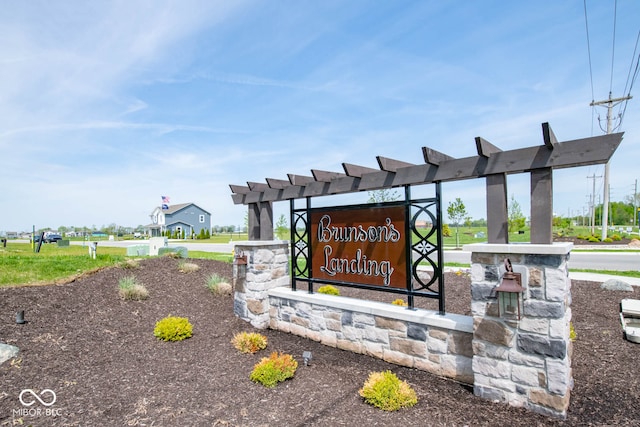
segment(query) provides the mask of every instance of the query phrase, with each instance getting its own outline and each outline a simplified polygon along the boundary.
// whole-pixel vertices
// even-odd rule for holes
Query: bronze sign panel
[[[405,226],[405,206],[386,207],[359,207],[344,209],[330,209],[314,210],[311,214],[311,233],[310,237],[312,252],[312,277],[316,279],[339,282],[344,282],[407,289],[407,266]]]

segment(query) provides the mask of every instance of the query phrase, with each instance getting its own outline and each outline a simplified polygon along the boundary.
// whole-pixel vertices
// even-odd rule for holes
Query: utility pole
[[[633,226],[635,227],[638,223],[637,219],[638,213],[637,198],[638,182],[636,178],[635,182],[634,195],[633,201],[634,203],[634,207]]]
[[[602,235],[601,240],[603,241],[607,238],[608,220],[609,198],[609,162],[605,163],[604,180],[603,210],[602,225]],[[607,100],[599,101],[592,101],[589,106],[606,106],[607,110],[607,123],[606,134],[612,133],[612,110],[614,106],[626,100],[629,100],[633,97],[630,95],[618,98],[611,98],[611,91]]]
[[[590,196],[589,206],[590,208],[590,220],[591,234],[594,235],[595,233],[595,182],[596,178],[600,178],[603,176],[595,176],[595,174],[591,175],[593,176],[587,176],[588,179],[592,179],[593,181],[593,187],[592,192]]]

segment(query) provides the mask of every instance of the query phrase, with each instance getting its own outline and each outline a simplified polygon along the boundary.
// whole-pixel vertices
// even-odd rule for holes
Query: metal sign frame
[[[314,285],[329,284],[406,295],[409,309],[414,309],[414,296],[437,299],[440,314],[445,314],[445,297],[444,278],[442,266],[443,262],[442,230],[441,223],[442,211],[440,197],[441,183],[435,183],[436,197],[411,200],[410,186],[405,186],[405,197],[403,201],[392,202],[312,208],[310,198],[306,198],[306,207],[295,209],[294,200],[290,201],[292,279],[292,289],[296,290],[296,282],[307,282],[309,294],[314,292]],[[356,281],[336,280],[325,277],[315,277],[313,264],[314,250],[311,218],[315,214],[344,210],[349,211],[366,208],[377,209],[388,207],[404,207],[404,253],[406,257],[404,264],[405,270],[404,275],[406,283],[404,287],[374,285]],[[427,281],[418,274],[418,267],[425,263],[429,264],[432,273]],[[425,217],[429,218],[430,228],[418,227],[418,220]],[[375,245],[386,245],[382,241]]]

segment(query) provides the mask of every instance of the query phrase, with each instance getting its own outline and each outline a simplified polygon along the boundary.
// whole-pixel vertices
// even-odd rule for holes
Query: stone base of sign
[[[472,312],[474,328],[473,341],[473,359],[474,393],[484,398],[508,403],[514,406],[522,406],[543,414],[565,418],[573,385],[571,366],[572,344],[570,340],[571,298],[567,264],[572,246],[571,242],[550,245],[520,244],[479,244],[467,245],[464,249],[471,252],[471,274]],[[500,284],[506,258],[510,259],[515,272],[522,271],[523,301],[523,314],[519,320],[501,317],[498,299],[494,289]]]
[[[567,264],[572,244],[535,245],[527,244],[478,244],[465,246],[472,254],[471,275],[472,317],[452,314],[442,316],[433,311],[408,309],[390,304],[291,290],[288,262],[288,243],[279,241],[257,241],[236,243],[234,269],[234,313],[258,328],[270,328],[305,337],[336,348],[377,357],[391,363],[423,370],[473,385],[475,394],[483,398],[524,407],[550,416],[565,417],[573,384],[571,365],[572,344],[569,338],[571,314],[571,298]],[[505,258],[509,258],[515,272],[521,272],[523,280],[523,315],[519,320],[502,318],[495,289],[500,283]]]
[[[379,358],[391,363],[423,370],[473,385],[472,360],[472,337],[473,325],[471,317],[453,314],[440,315],[433,311],[420,309],[412,310],[395,305],[322,294],[310,294],[305,291],[296,291],[286,288],[277,288],[269,291],[270,309],[270,328],[312,339],[326,345]]]
[[[234,250],[235,257],[233,270],[234,304],[234,313],[239,317],[249,322],[256,328],[265,328],[270,325],[268,291],[273,288],[283,286],[287,287],[291,285],[289,273],[288,254],[288,242],[278,241],[246,241],[236,243]]]

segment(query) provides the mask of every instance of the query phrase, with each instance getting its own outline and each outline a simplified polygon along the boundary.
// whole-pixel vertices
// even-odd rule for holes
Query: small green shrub
[[[154,336],[160,340],[165,341],[180,341],[188,338],[192,336],[192,326],[187,318],[171,316],[169,316],[157,322],[154,329]]]
[[[397,299],[393,300],[391,304],[404,307],[408,306],[408,304],[403,300],[399,298]]]
[[[451,230],[448,224],[443,224],[442,231],[443,238],[444,237],[451,237]]]
[[[339,289],[331,285],[326,285],[321,287],[320,287],[317,292],[323,294],[339,296],[341,294],[340,293]]]
[[[569,337],[571,341],[575,341],[577,339],[577,335],[574,327],[572,321],[570,324],[570,333]]]
[[[194,272],[199,270],[199,265],[192,263],[183,261],[179,263],[178,268],[180,272],[185,273],[189,273]]]
[[[600,242],[600,239],[598,237],[594,236],[589,236],[586,240],[593,243]]]
[[[364,398],[367,403],[386,411],[394,411],[404,407],[411,407],[417,403],[417,396],[414,390],[408,385],[406,381],[402,381],[394,374],[388,370],[383,372],[374,372],[370,374],[362,389],[359,390],[359,394]]]
[[[255,365],[253,370],[250,375],[250,379],[255,382],[259,383],[269,388],[275,387],[278,383],[294,376],[298,363],[291,355],[274,352],[267,358],[263,358],[259,363]]]
[[[267,347],[267,339],[265,336],[258,333],[240,332],[242,333],[235,334],[231,342],[235,348],[243,353],[254,353]]]
[[[212,274],[212,275],[208,277],[207,281],[206,286],[214,295],[231,295],[233,289],[231,285],[226,280],[226,279],[216,274]]]
[[[148,292],[146,288],[142,284],[138,283],[134,276],[127,276],[120,279],[118,284],[120,297],[125,300],[145,300],[148,296]]]
[[[622,240],[622,236],[619,235],[619,234],[615,234],[611,236],[611,240],[614,241],[618,241]]]

